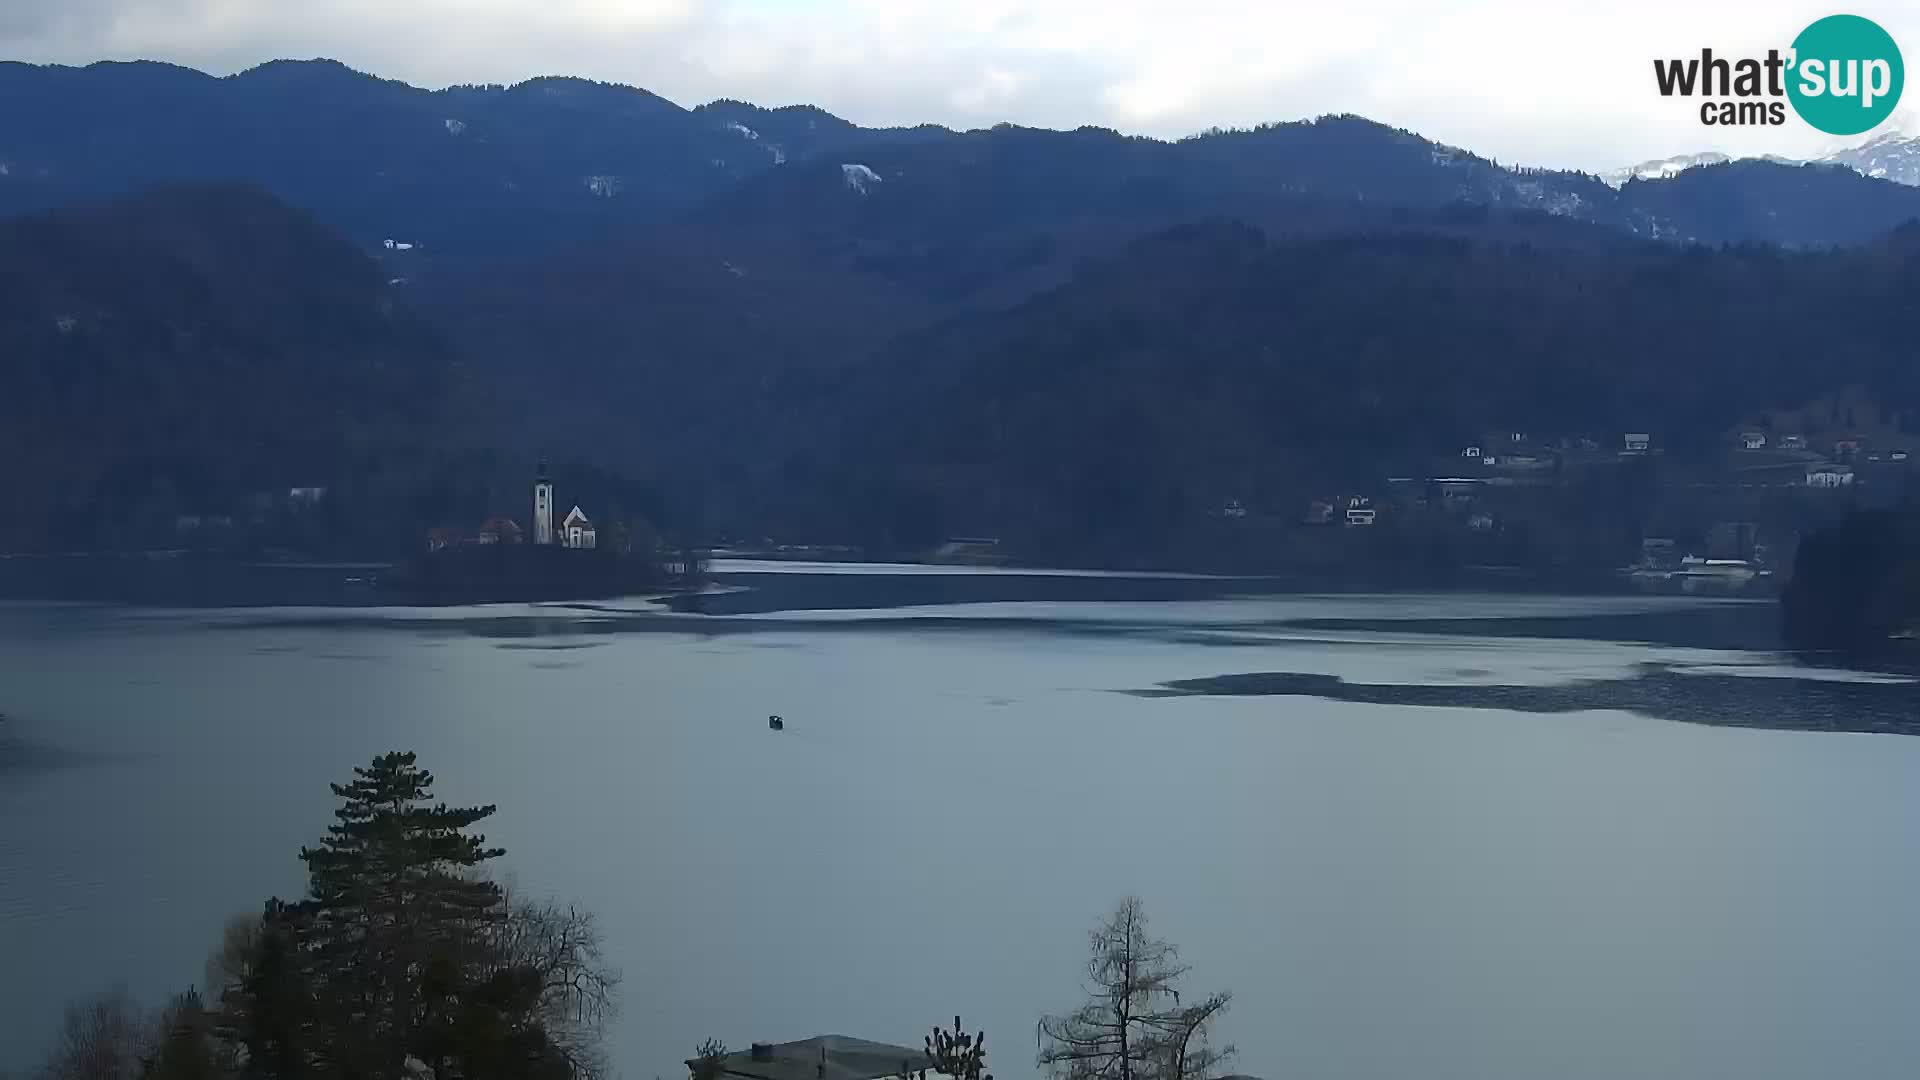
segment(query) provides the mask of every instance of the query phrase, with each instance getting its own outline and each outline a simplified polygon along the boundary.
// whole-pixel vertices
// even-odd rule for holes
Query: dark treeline
[[[1124,256],[1087,267],[1068,284],[1006,312],[962,317],[906,339],[821,395],[842,420],[836,434],[790,459],[785,491],[829,491],[817,504],[886,520],[923,535],[1000,532],[1064,551],[1117,538],[1137,551],[1176,553],[1182,538],[1228,499],[1269,501],[1296,515],[1310,493],[1375,488],[1391,471],[1416,472],[1495,431],[1590,437],[1616,450],[1623,430],[1652,432],[1669,461],[1713,453],[1744,416],[1799,407],[1837,386],[1864,387],[1903,431],[1920,434],[1920,377],[1910,363],[1909,324],[1920,296],[1920,232],[1908,228],[1867,249],[1793,254],[1765,247],[1679,249],[1653,244],[1579,250],[1413,228],[1274,238],[1240,223],[1179,227],[1136,242]],[[1644,461],[1593,475],[1582,497],[1597,520],[1615,519],[1654,482]]]
[[[1781,598],[1787,640],[1796,650],[1835,650],[1855,655],[1915,657],[1915,637],[1920,635],[1920,503],[1901,510],[1866,511],[1853,514],[1836,526],[1813,533],[1798,548],[1792,581]]]
[[[454,1078],[513,1080],[596,1080],[608,1071],[599,1045],[602,1023],[615,1009],[619,975],[603,964],[593,916],[578,909],[516,897],[481,874],[485,863],[505,853],[472,831],[495,807],[451,807],[432,799],[433,777],[408,753],[388,753],[357,769],[350,783],[332,786],[341,803],[319,844],[299,851],[311,881],[305,898],[267,901],[261,915],[233,918],[208,960],[203,984],[188,989],[151,1016],[118,991],[71,1005],[37,1080],[372,1080]]]
[[[349,783],[329,785],[340,803],[319,843],[299,850],[310,884],[298,900],[267,899],[260,914],[235,916],[209,954],[202,981],[150,1011],[119,989],[71,1003],[33,1080],[602,1080],[613,1073],[601,1043],[605,1025],[617,1012],[621,976],[604,961],[596,919],[580,909],[518,897],[485,876],[485,865],[506,853],[474,830],[496,806],[453,807],[433,799],[434,778],[411,753],[389,752],[356,769]],[[1142,901],[1128,896],[1089,933],[1084,1004],[1040,1019],[1037,1064],[1056,1080],[1214,1080],[1236,1052],[1214,1034],[1232,994],[1188,995],[1178,947],[1150,935]],[[952,1080],[987,1080],[984,1033],[967,1034],[957,1015],[951,1030],[936,1026],[925,1039],[925,1054],[900,1064],[899,1080],[926,1080],[926,1070]],[[710,1037],[687,1062],[694,1080],[716,1080],[726,1072],[727,1048]]]

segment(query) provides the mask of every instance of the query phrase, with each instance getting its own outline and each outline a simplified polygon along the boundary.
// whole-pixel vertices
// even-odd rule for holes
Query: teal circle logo
[[[1843,14],[1824,17],[1806,27],[1793,42],[1793,68],[1786,91],[1794,109],[1808,124],[1831,135],[1855,135],[1868,131],[1886,119],[1898,103],[1904,85],[1904,69],[1900,51],[1890,35],[1875,22],[1856,15]]]

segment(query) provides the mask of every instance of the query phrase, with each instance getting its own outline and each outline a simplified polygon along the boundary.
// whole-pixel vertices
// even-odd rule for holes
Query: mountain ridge
[[[1735,161],[1759,160],[1785,165],[1824,164],[1843,165],[1867,177],[1912,186],[1920,186],[1920,111],[1902,109],[1859,142],[1835,145],[1812,157],[1794,158],[1773,154],[1738,157],[1715,151],[1678,154],[1605,171],[1599,176],[1612,186],[1619,187],[1629,179],[1670,178],[1689,168]]]
[[[1422,386],[1465,416],[1531,425],[1516,402],[1565,396],[1617,407],[1563,418],[1565,423],[1636,423],[1634,409],[1662,415],[1659,365],[1616,387],[1597,375],[1611,361],[1588,343],[1533,327],[1531,353],[1486,328],[1532,305],[1561,305],[1592,338],[1647,352],[1694,340],[1713,351],[1772,345],[1726,340],[1725,295],[1698,292],[1687,275],[1707,267],[1727,294],[1833,289],[1829,265],[1912,278],[1911,229],[1876,247],[1888,231],[1920,216],[1920,191],[1836,167],[1735,161],[1611,187],[1590,173],[1516,168],[1351,114],[1160,140],[1098,128],[864,129],[809,105],[772,109],[725,99],[688,109],[640,89],[560,77],[430,91],[365,76],[337,63],[288,61],[221,78],[156,64],[54,70],[0,64],[0,207],[107,199],[126,189],[239,178],[339,235],[326,244],[359,249],[351,274],[382,302],[426,319],[457,380],[485,388],[490,412],[469,441],[514,456],[588,457],[650,481],[731,528],[778,519],[825,536],[835,523],[805,516],[807,499],[833,513],[898,517],[929,498],[955,498],[955,528],[992,528],[990,494],[885,466],[914,445],[870,440],[871,453],[841,459],[845,481],[822,492],[823,428],[897,426],[962,447],[986,439],[949,412],[1019,408],[1023,454],[998,460],[1004,490],[1076,506],[1117,481],[1062,448],[1063,475],[1028,485],[1051,467],[1042,406],[1009,372],[1111,408],[1103,426],[1062,428],[1096,442],[1141,428],[1198,471],[1240,454],[1320,468],[1262,433],[1231,388],[1236,378],[1304,431],[1323,416],[1288,412],[1293,389],[1337,401],[1364,430],[1401,428],[1430,442],[1460,434],[1421,427],[1403,388]],[[1769,393],[1816,397],[1841,364],[1776,377]],[[1271,366],[1294,331],[1274,309],[1314,329],[1295,374]],[[1458,288],[1453,276],[1488,274],[1457,317],[1423,299]],[[1390,300],[1403,296],[1434,331],[1429,342],[1396,331]],[[982,463],[942,452],[911,459],[926,473],[962,473]],[[1375,307],[1309,273],[1314,267],[1376,288]],[[1716,305],[1717,321],[1690,321],[1664,302],[1671,295]],[[1462,358],[1493,353],[1526,379],[1500,381]],[[1365,395],[1344,397],[1334,377],[1365,360]],[[1704,429],[1723,420],[1712,400],[1671,421]],[[1340,468],[1370,467],[1399,441],[1378,439]],[[1109,391],[1098,377],[1103,353],[1132,358]],[[1188,393],[1178,361],[1190,355],[1211,389]],[[1425,363],[1505,409],[1490,410],[1420,366]],[[204,357],[192,350],[161,359],[191,373]],[[1611,326],[1606,301],[1618,299],[1632,328]],[[1180,483],[1181,499],[1233,496]],[[1574,298],[1531,283],[1575,279]],[[45,109],[26,88],[61,83]],[[1860,354],[1882,364],[1879,335]],[[1715,351],[1714,379],[1735,378]],[[951,401],[925,386],[959,386]]]
[[[224,77],[154,62],[103,62],[79,68],[0,63],[0,214],[117,194],[151,183],[237,180],[259,184],[373,247],[388,238],[452,255],[513,257],[559,251],[610,232],[691,215],[788,164],[826,157],[855,166],[859,155],[911,148],[935,157],[1003,136],[1042,156],[1109,153],[1108,143],[1222,175],[1217,190],[1427,205],[1456,201],[1535,209],[1672,241],[1814,244],[1858,241],[1857,227],[1825,235],[1815,212],[1788,207],[1801,226],[1785,232],[1772,223],[1778,208],[1733,191],[1729,201],[1751,207],[1742,217],[1673,218],[1675,199],[1643,206],[1643,195],[1576,171],[1514,167],[1349,113],[1201,133],[1175,140],[1122,135],[1103,128],[862,128],[813,105],[765,107],[724,98],[688,108],[643,88],[562,76],[542,76],[514,84],[455,84],[435,91],[367,74],[332,60],[275,60]],[[1920,198],[1883,194],[1885,227],[1920,214]]]

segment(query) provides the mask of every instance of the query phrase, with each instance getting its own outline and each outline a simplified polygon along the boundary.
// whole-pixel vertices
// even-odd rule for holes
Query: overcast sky
[[[1695,150],[1806,155],[1832,142],[1793,118],[1785,128],[1703,128],[1693,104],[1656,95],[1650,60],[1713,49],[1746,56],[1785,46],[1808,22],[1843,9],[1875,19],[1920,60],[1920,2],[1878,0],[1837,8],[1787,0],[1341,0],[1291,4],[1256,0],[0,0],[0,58],[77,64],[99,59],[159,58],[225,75],[272,58],[326,56],[380,75],[434,88],[455,82],[512,82],[543,74],[575,75],[642,86],[688,106],[725,95],[768,105],[811,102],[861,124],[939,123],[968,128],[1006,121],[1053,128],[1093,124],[1158,136],[1353,111],[1512,163],[1598,169]]]

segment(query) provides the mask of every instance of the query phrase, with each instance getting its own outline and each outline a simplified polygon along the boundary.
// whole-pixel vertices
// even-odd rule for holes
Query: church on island
[[[598,547],[597,527],[579,505],[574,505],[556,527],[554,520],[555,507],[554,490],[546,462],[542,461],[538,466],[533,488],[532,545],[591,551]],[[460,545],[509,545],[524,543],[527,536],[516,520],[507,516],[495,516],[487,519],[476,533],[467,534],[453,528],[435,528],[427,536],[427,551],[433,552]]]

